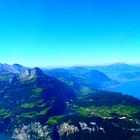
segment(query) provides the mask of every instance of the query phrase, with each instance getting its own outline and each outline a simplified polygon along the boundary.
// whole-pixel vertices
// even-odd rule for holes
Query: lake
[[[140,81],[130,81],[132,82],[127,82],[120,85],[114,88],[109,89],[107,89],[111,91],[122,92],[124,94],[132,95],[133,96],[140,99]]]

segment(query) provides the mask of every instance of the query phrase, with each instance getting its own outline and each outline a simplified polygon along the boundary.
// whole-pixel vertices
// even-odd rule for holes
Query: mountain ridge
[[[23,69],[21,65],[11,66],[9,71],[7,73],[7,66],[6,69],[6,73],[0,72],[0,133],[7,133],[11,136],[17,140],[33,140],[43,139],[58,140],[68,140],[78,139],[85,140],[83,139],[108,140],[131,140],[134,136],[139,138],[140,118],[140,100],[130,96],[115,92],[110,92],[93,88],[94,84],[102,82],[107,86],[106,82],[112,82],[106,75],[98,71],[80,67],[67,70],[61,69],[52,71],[48,71],[44,72],[39,68],[25,68]],[[55,75],[53,77],[49,72]],[[57,80],[56,75],[59,77]]]

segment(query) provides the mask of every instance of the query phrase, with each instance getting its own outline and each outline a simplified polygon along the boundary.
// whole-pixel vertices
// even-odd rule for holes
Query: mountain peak
[[[43,75],[44,74],[42,70],[40,68],[36,67],[32,69],[31,70],[31,74],[36,75]]]
[[[44,75],[43,71],[41,69],[37,67],[36,67],[32,69],[27,69],[23,74],[22,72],[21,78],[25,78],[32,79],[34,77],[36,77]]]
[[[109,66],[129,66],[129,64],[123,63],[115,63],[113,64]]]
[[[11,66],[18,67],[24,67],[21,65],[16,63]]]

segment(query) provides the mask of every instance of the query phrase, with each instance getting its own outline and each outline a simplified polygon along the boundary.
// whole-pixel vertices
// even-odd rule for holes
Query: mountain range
[[[133,95],[134,96],[140,99],[140,92],[139,94],[140,86],[140,66],[138,65],[133,65],[122,63],[117,63],[115,64],[114,64],[106,66],[101,66],[89,67],[89,68],[98,70],[104,73],[110,77],[111,78],[118,81],[119,83],[119,84],[113,87],[107,87],[106,91],[107,90],[121,92],[125,94]]]
[[[122,63],[117,63],[115,64],[103,66],[97,66],[89,67],[89,68],[98,70],[106,74],[112,78],[117,80],[120,79],[118,80],[123,80],[125,77],[125,80],[130,80],[130,77],[127,78],[128,73],[129,74],[132,74],[132,76],[134,72],[136,77],[136,74],[140,72],[140,66],[138,65],[133,65]],[[134,78],[133,76],[132,78]]]
[[[140,66],[138,65],[130,65],[122,63],[118,63],[114,64],[105,66],[85,66],[77,67],[63,68],[47,70],[43,69],[45,73],[56,78],[65,83],[71,86],[73,86],[73,88],[76,91],[80,92],[80,94],[92,91],[94,89],[107,90],[112,91],[123,92],[121,93],[132,95],[138,98],[140,98],[140,95],[138,91],[140,86]]]
[[[71,68],[63,69],[63,68],[48,70],[44,70],[44,73],[48,75],[56,78],[70,86],[74,89],[75,89],[75,92],[82,94],[82,93],[86,94],[86,93],[91,91],[95,89],[105,89],[107,87],[111,87],[118,84],[118,82],[117,81],[110,78],[105,74],[97,70],[84,68],[85,67],[73,67]]]
[[[41,69],[36,67],[34,68],[28,68],[18,64],[11,65],[5,64],[0,64],[0,132],[7,134],[18,140],[46,140],[50,139],[55,140],[76,140],[78,139],[82,140],[86,139],[93,140],[91,139],[100,140],[136,140],[140,138],[140,100],[129,95],[124,95],[119,92],[105,91],[106,87],[112,87],[118,85],[119,83],[115,78],[115,80],[111,77],[107,76],[107,74],[90,67],[76,67],[56,69]]]

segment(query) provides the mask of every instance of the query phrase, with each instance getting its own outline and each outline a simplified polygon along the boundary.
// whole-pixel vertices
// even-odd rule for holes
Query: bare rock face
[[[36,67],[36,68],[31,69],[27,69],[24,73],[20,74],[22,75],[19,77],[24,79],[25,78],[32,79],[34,77],[38,77],[44,75],[42,70],[41,69]]]
[[[45,125],[43,126],[41,123],[37,122],[32,122],[32,123],[27,125],[23,125],[19,127],[16,127],[13,132],[12,136],[14,139],[21,140],[31,140],[44,139],[51,140],[50,135],[51,132],[52,134],[52,131],[49,126]]]

